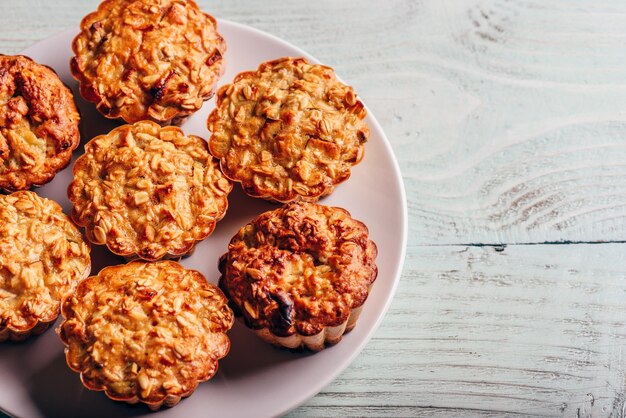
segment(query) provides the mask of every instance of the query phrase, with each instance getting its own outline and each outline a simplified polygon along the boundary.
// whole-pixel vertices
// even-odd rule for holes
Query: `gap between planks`
[[[559,245],[592,245],[615,244],[626,244],[626,240],[596,241],[574,241],[565,240],[561,241],[530,242],[502,243],[449,243],[435,244],[437,243],[429,244],[411,244],[407,246],[407,250],[412,248],[427,247],[493,247],[497,251],[503,251],[506,247],[521,246]]]

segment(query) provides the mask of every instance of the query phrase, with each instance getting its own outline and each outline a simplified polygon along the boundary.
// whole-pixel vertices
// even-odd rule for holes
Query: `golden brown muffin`
[[[224,69],[223,56],[226,50],[226,43],[217,30],[216,20],[211,16],[202,12],[192,0],[104,0],[96,11],[86,16],[81,23],[81,31],[72,44],[74,55],[70,64],[73,76],[79,81],[81,94],[87,100],[95,103],[99,111],[108,118],[121,118],[130,124],[147,118],[162,125],[179,124],[188,116],[198,110],[206,100],[213,96],[216,84]]]
[[[69,198],[73,205],[72,218],[79,226],[84,226],[87,238],[94,244],[106,244],[110,251],[127,259],[140,258],[152,261],[164,258],[176,258],[189,254],[197,242],[209,236],[225,213],[228,205],[227,196],[233,185],[220,172],[217,161],[208,152],[206,140],[195,136],[187,136],[177,127],[161,127],[154,122],[143,121],[132,125],[121,126],[104,135],[96,137],[85,145],[85,154],[78,158],[73,169],[74,179],[68,189]]]
[[[283,58],[261,64],[258,70],[239,74],[232,84],[221,87],[217,95],[217,106],[208,119],[208,129],[213,132],[210,141],[210,152],[221,161],[221,169],[227,177],[242,184],[244,191],[251,196],[282,202],[297,200],[315,201],[320,197],[331,193],[336,185],[350,177],[350,167],[362,161],[364,144],[369,136],[369,130],[364,121],[366,111],[352,89],[339,81],[330,67],[309,63],[303,58]]]
[[[62,82],[51,68],[37,63],[25,56],[9,56],[0,54],[0,190],[7,192],[28,189],[32,186],[42,185],[52,180],[56,173],[68,165],[73,151],[80,143],[79,124],[79,115],[73,100],[72,93]]]
[[[71,292],[78,281],[88,276],[90,269],[90,249],[80,233],[56,202],[38,197],[35,193],[28,191],[22,191],[7,195],[0,195],[0,341],[10,340],[19,341],[41,333],[58,317],[61,299]]]
[[[111,399],[131,403],[143,402],[155,411],[163,405],[174,406],[184,397],[191,395],[199,383],[210,379],[217,371],[218,361],[228,354],[230,343],[226,333],[233,326],[233,315],[222,292],[216,287],[209,284],[199,272],[185,269],[173,260],[150,263],[137,261],[124,265],[105,267],[98,275],[87,278],[78,285],[75,293],[64,300],[62,307],[63,321],[57,331],[66,348],[66,359],[70,368],[79,373],[84,386],[91,390],[102,391]]]
[[[273,344],[291,348],[306,347],[315,351],[323,349],[325,345],[337,343],[343,335],[354,327],[377,274],[375,259],[377,252],[375,244],[368,237],[368,229],[364,224],[352,218],[345,209],[302,202],[293,202],[275,210],[264,213],[239,230],[230,242],[227,253],[221,257],[219,268],[222,274],[219,283],[220,287],[228,297],[236,314],[263,339]]]

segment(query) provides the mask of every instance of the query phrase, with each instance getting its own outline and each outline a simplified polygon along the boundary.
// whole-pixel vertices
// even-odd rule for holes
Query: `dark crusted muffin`
[[[264,213],[239,230],[230,242],[227,253],[221,257],[219,267],[221,274],[219,285],[229,299],[236,314],[263,339],[273,344],[291,348],[306,347],[315,351],[323,349],[325,345],[337,343],[343,335],[354,327],[377,274],[375,259],[377,252],[375,244],[368,237],[368,229],[364,224],[352,218],[345,209],[295,201],[275,210]]]
[[[7,192],[28,189],[32,186],[42,185],[52,180],[56,173],[68,165],[73,151],[79,144],[80,138],[78,126],[80,118],[70,90],[62,82],[51,68],[37,63],[25,56],[9,56],[0,54],[0,190]]]
[[[280,202],[287,202],[296,200],[315,201],[320,197],[331,193],[336,185],[348,179],[351,167],[362,160],[364,144],[369,138],[369,130],[364,120],[366,112],[362,102],[358,100],[352,88],[339,81],[331,67],[309,63],[303,58],[284,58],[260,64],[258,70],[239,74],[232,84],[221,86],[217,95],[216,108],[208,117],[208,128],[212,133],[210,140],[210,152],[220,160],[222,172],[232,180],[240,182],[245,192],[252,196]]]
[[[185,269],[176,262],[164,261],[149,263],[136,261],[125,265],[108,267],[79,283],[75,293],[64,300],[62,307],[63,321],[57,330],[66,347],[66,359],[70,368],[79,373],[84,386],[91,390],[102,391],[111,399],[131,403],[143,402],[155,411],[163,405],[174,406],[184,397],[191,395],[199,383],[208,380],[216,373],[219,360],[227,355],[230,345],[226,332],[232,327],[234,317],[221,290],[209,284],[199,272]]]
[[[179,124],[188,116],[198,110],[214,93],[216,84],[224,69],[222,58],[226,49],[226,43],[217,30],[216,20],[211,16],[202,12],[192,0],[104,0],[96,11],[86,16],[81,23],[81,31],[71,44],[75,55],[71,61],[71,72],[80,84],[81,95],[87,100],[95,103],[99,111],[108,118],[121,118],[130,124],[147,118],[162,125]]]
[[[176,258],[189,254],[197,242],[206,238],[213,232],[216,224],[224,215],[228,206],[227,197],[233,186],[220,172],[217,161],[208,152],[206,140],[195,136],[186,136],[180,128],[172,126],[164,127],[148,120],[129,125],[123,125],[106,134],[94,138],[85,145],[85,154],[78,158],[73,168],[74,179],[68,189],[69,198],[73,205],[72,218],[79,226],[84,226],[87,238],[94,244],[105,244],[114,253],[128,259],[140,258],[151,261],[163,258]]]
[[[90,271],[90,249],[80,233],[56,202],[42,198],[30,191],[20,191],[9,195],[0,195],[0,341],[10,340],[19,341],[43,332],[58,316],[62,298],[72,292],[77,282],[86,277]]]

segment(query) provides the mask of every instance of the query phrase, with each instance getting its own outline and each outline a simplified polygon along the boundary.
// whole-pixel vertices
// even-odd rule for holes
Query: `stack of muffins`
[[[69,219],[58,204],[27,189],[47,183],[68,164],[79,143],[79,117],[71,92],[51,69],[22,56],[0,56],[0,190],[7,194],[0,196],[0,340],[21,340],[44,331],[62,312],[63,320],[57,331],[66,348],[67,363],[88,389],[104,391],[111,399],[148,405],[152,409],[175,405],[216,373],[219,360],[226,356],[231,345],[227,334],[237,316],[263,340],[283,348],[319,350],[340,340],[355,324],[377,274],[375,244],[368,238],[368,228],[343,209],[314,203],[350,177],[350,168],[362,160],[369,135],[364,107],[352,88],[339,81],[331,68],[299,58],[280,58],[243,73],[217,91],[216,106],[208,119],[209,140],[185,134],[179,126],[213,96],[225,65],[226,42],[218,32],[216,20],[200,10],[192,0],[107,0],[81,21],[81,30],[72,43],[71,71],[84,98],[93,103],[103,116],[128,123],[90,140],[73,167],[73,180],[67,190],[73,208]],[[219,260],[219,288],[212,285],[197,271],[187,270],[175,261],[192,253],[197,243],[209,237],[228,209],[228,196],[237,181],[248,196],[276,202],[282,206],[257,216],[237,232]],[[89,278],[91,245],[105,245],[111,252],[127,260],[127,264],[106,267]]]

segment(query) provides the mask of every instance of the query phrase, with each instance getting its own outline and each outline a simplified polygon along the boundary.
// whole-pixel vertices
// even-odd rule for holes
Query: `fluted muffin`
[[[0,341],[11,340],[18,341],[43,332],[58,317],[61,299],[72,292],[77,282],[87,276],[90,271],[90,249],[80,233],[56,202],[42,198],[29,191],[21,191],[8,195],[0,195]]]
[[[68,189],[69,198],[73,205],[72,218],[79,226],[84,226],[87,238],[94,244],[104,244],[114,253],[128,259],[140,258],[153,261],[163,258],[176,258],[189,254],[197,242],[209,236],[225,213],[228,205],[227,196],[233,186],[220,172],[217,161],[208,152],[206,140],[195,136],[186,136],[177,126],[162,127],[153,122],[144,121],[131,125],[121,126],[104,135],[94,138],[85,145],[85,154],[78,158],[73,168],[74,179]]]
[[[62,307],[63,321],[57,330],[66,348],[66,359],[70,368],[79,373],[84,386],[91,390],[102,391],[111,399],[131,403],[142,402],[155,411],[164,405],[173,407],[183,398],[192,394],[199,383],[210,379],[217,371],[218,361],[227,355],[230,345],[226,332],[233,326],[233,315],[222,292],[216,287],[209,284],[199,272],[185,269],[176,262],[166,261],[151,263],[136,261],[124,265],[106,267],[98,275],[87,278],[78,285],[75,293],[64,300]]]
[[[162,125],[179,124],[188,116],[198,110],[206,100],[213,96],[216,84],[224,69],[223,56],[226,50],[226,43],[217,30],[216,19],[201,11],[193,0],[104,0],[96,11],[86,16],[81,23],[81,30],[72,43],[72,48],[75,55],[71,61],[71,73],[79,81],[81,95],[87,100],[94,103],[99,111],[108,118],[120,118],[129,123],[147,119],[157,122]]]
[[[210,140],[210,152],[221,161],[221,169],[227,177],[242,184],[244,191],[251,196],[282,202],[298,200],[313,201],[332,192],[336,185],[349,178],[351,167],[362,160],[365,143],[369,136],[369,129],[364,121],[366,110],[352,88],[339,81],[331,67],[309,63],[303,58],[283,58],[261,64],[257,70],[239,74],[232,83],[221,87],[217,93],[216,108],[208,117],[208,128],[212,133]]]
[[[290,348],[306,347],[315,351],[321,350],[328,344],[335,344],[354,327],[377,274],[375,260],[377,253],[376,245],[368,237],[368,229],[362,222],[354,220],[345,209],[303,202],[293,202],[273,211],[265,212],[240,229],[229,243],[228,252],[221,257],[219,267],[221,274],[219,285],[229,299],[234,312],[264,340],[273,344]]]
[[[40,64],[25,56],[10,56],[0,54],[0,190],[7,192],[27,189],[44,184],[52,180],[56,173],[68,165],[73,151],[80,143],[79,124],[79,115],[75,105],[71,91],[63,83],[52,69]]]

